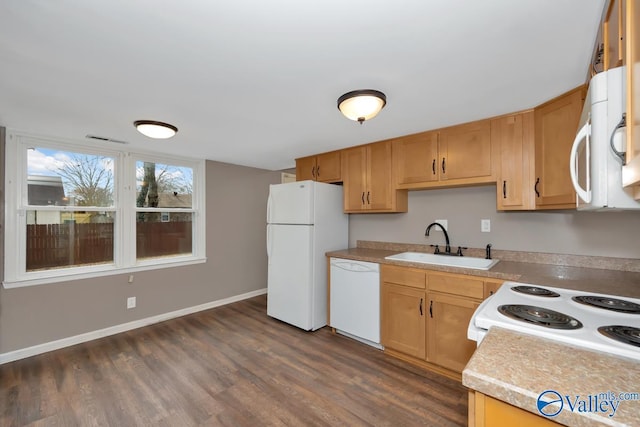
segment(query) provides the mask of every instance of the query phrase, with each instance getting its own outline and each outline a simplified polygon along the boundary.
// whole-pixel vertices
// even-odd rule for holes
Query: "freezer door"
[[[267,207],[267,222],[271,224],[314,224],[314,199],[313,195],[315,182],[311,181],[299,181],[283,184],[274,184],[270,186],[270,190]]]
[[[301,225],[278,225],[268,224],[268,280],[267,313],[270,316],[306,330],[311,330],[314,311],[314,305],[312,288],[313,284],[312,245],[313,226]]]

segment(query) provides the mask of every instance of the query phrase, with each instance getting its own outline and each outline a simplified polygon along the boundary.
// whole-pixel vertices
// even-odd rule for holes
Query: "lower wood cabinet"
[[[385,346],[417,358],[424,359],[426,350],[425,319],[425,302],[426,296],[424,290],[417,289],[406,286],[401,286],[387,283],[382,286],[382,308],[381,317],[385,319],[382,323],[381,338]]]
[[[427,333],[428,340],[427,347],[427,361],[451,370],[461,373],[476,349],[476,342],[467,339],[467,330],[471,317],[480,302],[463,297],[434,293],[429,293],[429,315]]]
[[[475,391],[469,391],[469,409],[468,426],[473,427],[513,426],[524,427],[555,427],[561,425],[551,420],[532,413],[499,400]]]
[[[475,350],[476,343],[467,339],[466,335],[469,322],[474,312],[484,297],[496,290],[500,283],[499,280],[382,264],[381,269],[381,340],[386,352],[456,379],[460,379],[462,371]]]

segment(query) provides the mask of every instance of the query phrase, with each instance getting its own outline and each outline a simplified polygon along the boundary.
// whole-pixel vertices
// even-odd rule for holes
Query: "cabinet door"
[[[363,146],[345,150],[342,153],[342,170],[344,174],[343,181],[343,186],[344,208],[345,212],[357,212],[367,209],[365,197],[367,189],[366,175],[367,171],[367,148]]]
[[[396,182],[400,188],[406,187],[410,188],[410,184],[429,182],[433,182],[439,179],[439,167],[437,163],[438,153],[438,132],[427,132],[401,138],[393,141],[392,146],[392,154],[396,178]]]
[[[533,123],[533,112],[498,118],[491,121],[491,137],[500,151],[500,171],[497,183],[497,210],[526,210],[535,208],[535,202],[533,188],[535,177],[534,150]]]
[[[378,142],[367,146],[368,161],[367,176],[368,187],[365,199],[368,209],[375,210],[391,210],[393,207],[393,197],[392,174],[391,141]]]
[[[489,119],[465,124],[445,129],[440,132],[438,166],[440,170],[440,180],[446,180],[476,178],[486,177],[488,183],[492,175],[492,151],[490,125]]]
[[[576,134],[585,96],[585,87],[582,86],[536,108],[534,112],[535,140],[535,157],[536,179],[534,186],[536,201],[536,209],[575,209],[576,203],[576,195],[570,178],[569,167],[570,152]]]
[[[317,181],[326,182],[339,182],[342,180],[341,173],[341,151],[334,151],[332,152],[320,154],[316,156],[316,171],[315,176]]]
[[[311,180],[315,180],[316,162],[316,155],[307,157],[296,159],[296,181]]]
[[[395,350],[420,359],[425,359],[425,292],[414,288],[383,283],[382,288],[381,321],[381,340],[385,348]]]
[[[635,187],[636,189],[634,194],[636,199],[640,201],[640,29],[637,28],[640,21],[640,6],[637,1],[629,0],[627,3],[627,18],[626,22],[627,26],[626,64],[627,68],[627,124],[626,128],[627,138],[626,164],[623,169],[623,185],[626,187]]]
[[[471,318],[479,303],[473,300],[454,296],[429,293],[428,297],[429,301],[427,325],[427,361],[449,369],[460,374],[476,349],[476,342],[467,339],[467,329]]]
[[[603,55],[604,69],[606,70],[623,65],[623,61],[625,49],[625,24],[624,20],[625,10],[625,0],[611,0],[606,12],[604,21],[601,29],[604,42]]]

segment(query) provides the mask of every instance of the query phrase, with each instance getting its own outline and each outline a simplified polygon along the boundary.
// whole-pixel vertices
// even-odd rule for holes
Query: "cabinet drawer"
[[[426,285],[426,272],[423,270],[414,269],[403,267],[398,267],[386,265],[381,265],[381,278],[383,283],[389,283],[412,287],[421,289],[425,289]]]
[[[483,299],[484,291],[483,280],[450,275],[428,274],[428,290],[433,291],[480,299]]]

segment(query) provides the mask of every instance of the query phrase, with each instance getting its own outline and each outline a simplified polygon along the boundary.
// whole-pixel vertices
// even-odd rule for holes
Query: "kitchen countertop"
[[[490,329],[464,370],[462,376],[462,381],[465,386],[538,415],[537,400],[540,393],[549,390],[557,391],[562,396],[568,396],[573,404],[579,394],[580,399],[595,402],[593,396],[603,393],[640,393],[640,364],[633,360],[584,349],[497,327]],[[599,406],[605,413],[571,411],[565,399],[561,413],[551,420],[572,426],[613,425],[638,425],[640,418],[640,400],[618,401],[614,417],[609,416],[612,412],[610,405],[606,404]]]
[[[533,284],[540,286],[548,286],[636,298],[640,298],[640,260],[584,256],[548,254],[492,250],[493,258],[501,260],[489,270],[482,270],[452,267],[409,262],[386,260],[384,257],[405,251],[434,252],[428,246],[381,242],[357,241],[359,247],[327,252],[326,255],[332,257],[372,262],[484,277]],[[470,249],[464,252],[467,256],[484,257],[484,249]]]

